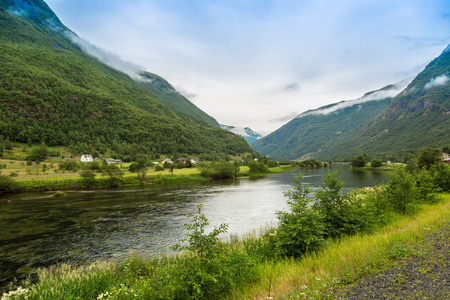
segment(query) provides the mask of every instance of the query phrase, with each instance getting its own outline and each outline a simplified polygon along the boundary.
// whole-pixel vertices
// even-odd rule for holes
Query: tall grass
[[[258,266],[258,275],[262,280],[246,287],[238,292],[234,292],[227,298],[232,299],[265,299],[269,297],[288,299],[304,299],[312,297],[319,299],[332,298],[337,289],[360,278],[394,266],[399,259],[422,254],[413,252],[411,246],[421,241],[424,236],[450,222],[450,194],[443,196],[445,200],[435,205],[423,205],[419,214],[412,216],[399,216],[389,225],[370,234],[362,234],[349,237],[345,237],[329,242],[327,247],[318,252],[308,254],[299,259],[285,259],[274,262],[264,262]]]

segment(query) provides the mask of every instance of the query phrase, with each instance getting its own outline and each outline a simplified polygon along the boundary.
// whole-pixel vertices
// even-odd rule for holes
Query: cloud
[[[110,53],[95,46],[91,44],[87,41],[79,37],[75,34],[69,31],[66,31],[65,34],[73,43],[80,47],[82,51],[91,56],[96,58],[101,62],[117,70],[127,74],[133,79],[142,81],[145,80],[140,74],[142,72],[143,68],[137,65],[123,60],[115,54]]]
[[[387,88],[386,88],[365,94],[364,96],[355,100],[343,101],[336,104],[332,104],[327,106],[326,107],[308,111],[297,116],[297,118],[304,117],[310,115],[320,115],[318,114],[326,115],[348,107],[361,104],[370,101],[376,101],[383,100],[389,98],[393,98],[405,89],[408,85],[414,78],[409,78]]]
[[[276,123],[282,122],[286,122],[291,120],[297,116],[298,114],[298,112],[291,112],[287,114],[286,115],[270,119],[269,122]]]
[[[300,87],[298,83],[291,83],[287,85],[286,86],[283,90],[285,92],[294,92],[299,91]]]
[[[433,87],[439,86],[447,84],[448,81],[449,83],[450,78],[446,75],[441,75],[441,76],[431,79],[424,87],[425,89],[429,89]]]

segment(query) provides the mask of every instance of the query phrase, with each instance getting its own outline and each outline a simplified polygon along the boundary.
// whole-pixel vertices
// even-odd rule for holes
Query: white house
[[[81,162],[93,162],[93,159],[92,155],[82,155],[81,158]]]

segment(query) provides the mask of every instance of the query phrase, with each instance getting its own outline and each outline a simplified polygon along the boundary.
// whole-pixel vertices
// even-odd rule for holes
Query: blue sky
[[[304,111],[344,100],[356,99],[366,93],[415,75],[443,51],[450,42],[450,1],[428,0],[250,0],[126,0],[46,0],[48,4],[66,26],[88,42],[140,67],[163,77],[197,106],[224,124],[251,128],[264,134],[273,131]]]

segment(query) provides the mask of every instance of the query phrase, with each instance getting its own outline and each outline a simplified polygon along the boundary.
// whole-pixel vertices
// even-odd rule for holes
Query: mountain
[[[173,86],[160,76],[153,74],[149,72],[141,72],[140,76],[145,80],[140,82],[142,87],[159,100],[167,105],[171,106],[174,109],[180,113],[183,113],[193,117],[213,127],[218,128],[220,127],[219,123],[213,118],[198,108],[191,102],[179,93]]]
[[[252,145],[254,149],[263,155],[267,155],[274,159],[283,160],[295,160],[308,158],[312,158],[328,160],[334,157],[335,146],[346,141],[362,130],[367,123],[375,118],[386,110],[394,96],[404,89],[411,80],[406,80],[394,85],[390,85],[378,90],[367,93],[362,97],[356,100],[344,101],[304,112],[277,130],[263,138],[257,141]]]
[[[416,76],[406,89],[394,98],[383,114],[368,124],[363,130],[347,141],[336,147],[334,157],[343,158],[356,153],[366,153],[388,158],[416,152],[420,149],[426,147],[444,147],[450,145],[450,46],[448,46],[441,55],[428,64],[424,70]]]
[[[0,134],[12,141],[19,142],[44,142],[49,146],[60,145],[69,146],[76,152],[103,151],[108,147],[123,155],[131,155],[139,153],[168,154],[175,153],[221,155],[244,153],[253,151],[243,138],[222,129],[214,119],[199,109],[180,94],[166,81],[157,75],[140,70],[88,44],[62,24],[46,3],[40,0],[0,0]]]
[[[249,145],[252,145],[254,142],[262,137],[263,136],[248,127],[243,128],[232,126],[231,126],[220,124],[220,128],[228,130],[230,131],[241,136],[246,140]]]

